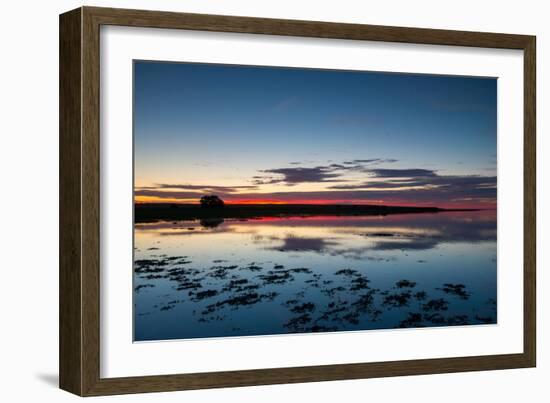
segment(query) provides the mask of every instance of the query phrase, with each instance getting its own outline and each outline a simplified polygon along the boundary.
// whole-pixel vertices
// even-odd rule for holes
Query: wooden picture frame
[[[364,25],[164,12],[82,7],[60,15],[60,336],[60,388],[78,395],[86,396],[287,383],[320,381],[532,367],[536,365],[535,255],[536,226],[535,215],[536,191],[535,156],[536,54],[534,36]],[[509,49],[523,50],[524,54],[524,304],[523,353],[498,355],[283,368],[116,378],[100,378],[100,371],[99,258],[100,232],[99,111],[100,29],[101,25],[112,25],[327,38]]]

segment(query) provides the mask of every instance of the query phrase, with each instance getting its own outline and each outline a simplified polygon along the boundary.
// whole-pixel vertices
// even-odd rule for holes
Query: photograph
[[[185,339],[382,330],[450,326],[497,325],[497,78],[302,68],[133,60],[134,225],[133,316],[135,342]]]

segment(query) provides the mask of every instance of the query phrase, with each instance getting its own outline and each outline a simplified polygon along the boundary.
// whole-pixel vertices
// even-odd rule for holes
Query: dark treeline
[[[386,206],[380,205],[323,205],[301,204],[243,204],[227,205],[217,208],[205,208],[195,204],[135,204],[135,222],[150,222],[160,220],[186,220],[210,218],[243,218],[241,219],[264,217],[314,216],[334,215],[338,216],[403,214],[412,213],[435,213],[449,210],[433,207]]]

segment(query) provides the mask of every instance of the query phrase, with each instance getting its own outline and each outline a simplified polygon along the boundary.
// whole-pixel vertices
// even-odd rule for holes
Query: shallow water
[[[249,220],[220,220],[164,222],[135,225],[134,302],[134,341],[335,331],[484,324],[496,324],[497,312],[496,218],[494,211],[349,217],[266,218]]]

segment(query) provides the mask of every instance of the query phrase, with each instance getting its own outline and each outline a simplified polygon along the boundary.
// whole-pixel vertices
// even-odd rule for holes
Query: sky
[[[455,208],[496,208],[496,120],[497,79],[489,78],[252,66],[134,61],[134,126],[135,202],[197,203],[201,196],[215,194],[228,203],[287,203],[404,205]]]

